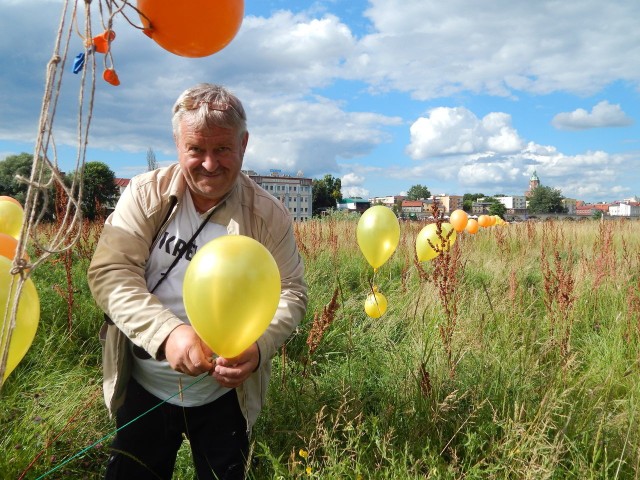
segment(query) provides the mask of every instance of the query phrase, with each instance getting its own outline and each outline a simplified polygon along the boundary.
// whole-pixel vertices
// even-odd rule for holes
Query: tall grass
[[[253,433],[251,478],[454,479],[468,478],[635,479],[640,468],[640,221],[526,223],[483,229],[476,235],[460,234],[448,258],[420,264],[415,258],[415,239],[423,224],[403,221],[399,248],[374,276],[355,243],[356,217],[333,216],[296,225],[297,240],[306,262],[310,301],[305,319],[276,357],[267,403]],[[114,430],[100,399],[100,354],[97,332],[103,318],[92,302],[84,277],[98,228],[74,250],[71,261],[50,262],[33,273],[42,303],[42,317],[35,343],[0,392],[0,418],[6,433],[1,437],[0,478],[36,478]],[[46,478],[100,478],[110,442],[106,440]],[[390,302],[386,314],[375,321],[364,314],[363,303],[373,282]],[[193,471],[186,446],[180,452],[175,478],[193,478]],[[68,312],[70,293],[74,294],[71,318]]]

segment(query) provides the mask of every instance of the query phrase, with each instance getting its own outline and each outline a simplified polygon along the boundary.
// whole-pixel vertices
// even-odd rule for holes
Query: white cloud
[[[553,126],[559,129],[568,130],[581,130],[602,127],[620,127],[630,125],[634,123],[632,119],[628,117],[618,104],[611,104],[607,101],[601,101],[592,108],[591,113],[581,108],[571,112],[565,112],[557,114],[552,121]]]
[[[343,198],[369,198],[369,190],[363,187],[352,186],[350,187],[342,187],[341,191]]]
[[[364,181],[365,183],[365,178],[352,172],[342,175],[341,182],[341,192],[344,197],[355,197],[368,198],[369,194],[369,190],[363,186]]]
[[[359,186],[363,184],[365,178],[354,173],[348,173],[343,175],[341,179],[341,183],[342,187],[346,187]]]
[[[347,75],[367,80],[374,89],[409,91],[416,99],[432,99],[466,91],[511,97],[521,91],[543,94],[559,91],[590,94],[621,78],[638,85],[640,77],[640,62],[629,61],[640,56],[640,31],[637,27],[637,20],[640,16],[640,3],[634,0],[624,0],[603,8],[600,0],[561,2],[546,0],[531,2],[461,0],[454,2],[427,2],[423,0],[371,0],[366,14],[372,23],[372,32],[359,41],[353,56],[349,58]]]
[[[424,159],[428,157],[455,154],[498,153],[508,153],[518,151],[523,147],[517,132],[511,125],[511,118],[508,114],[494,112],[487,115],[482,119],[478,119],[472,112],[463,107],[450,108],[444,107],[439,107],[430,111],[428,116],[419,118],[410,126],[411,141],[407,149],[409,156],[414,159]]]

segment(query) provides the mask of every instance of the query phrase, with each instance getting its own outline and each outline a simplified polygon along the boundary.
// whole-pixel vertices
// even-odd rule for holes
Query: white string
[[[12,334],[15,328],[19,300],[24,284],[35,269],[50,256],[71,250],[80,236],[82,219],[81,206],[85,160],[94,101],[96,72],[96,56],[86,51],[86,62],[81,75],[78,99],[77,144],[73,181],[70,187],[65,186],[63,174],[58,167],[58,157],[55,140],[55,117],[74,27],[83,39],[84,48],[89,48],[93,37],[91,27],[91,1],[65,0],[51,58],[46,66],[46,77],[30,178],[16,177],[28,185],[24,211],[24,222],[19,236],[11,272],[13,276],[11,283],[0,330],[0,390],[2,386]],[[55,187],[57,195],[63,194],[67,201],[63,212],[56,211],[56,229],[50,237],[43,240],[37,237],[36,233],[50,202],[56,201],[49,196],[50,187]],[[43,254],[30,263],[25,260],[26,245],[30,238]],[[112,0],[99,0],[100,14],[102,18],[102,1],[107,3],[109,14],[108,26],[112,25],[113,12],[111,6]],[[80,13],[84,22],[83,34],[76,26]],[[78,2],[84,5],[84,11],[78,13]],[[38,198],[43,205],[38,212]],[[66,21],[69,15],[72,21]]]

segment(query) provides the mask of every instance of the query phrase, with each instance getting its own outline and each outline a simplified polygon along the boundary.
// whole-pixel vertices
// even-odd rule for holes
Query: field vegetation
[[[633,479],[640,470],[640,221],[565,221],[527,222],[483,229],[475,235],[460,234],[452,251],[424,264],[415,259],[415,239],[424,223],[402,221],[398,251],[375,274],[360,253],[355,238],[357,218],[335,215],[296,225],[297,240],[306,263],[310,300],[306,318],[272,362],[274,368],[267,403],[253,432],[251,478],[450,479]],[[0,451],[0,479],[30,478],[90,479],[102,477],[114,426],[102,404],[99,331],[103,316],[93,303],[86,281],[86,272],[101,225],[86,223],[73,250],[39,266],[32,274],[41,300],[41,321],[34,344],[0,391]],[[388,298],[388,311],[378,320],[367,317],[362,305],[373,284]],[[174,479],[194,478],[188,448],[184,443]],[[44,227],[38,235],[50,235]]]

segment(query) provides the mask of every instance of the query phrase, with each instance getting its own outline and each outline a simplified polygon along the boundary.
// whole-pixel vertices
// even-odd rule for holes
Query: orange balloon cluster
[[[204,57],[212,54],[222,49],[230,43],[237,33],[241,25],[244,13],[244,0],[191,0],[187,2],[172,0],[138,0],[137,7],[144,27],[143,31],[159,45],[166,50],[177,55],[187,57]]]

